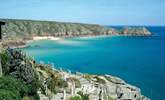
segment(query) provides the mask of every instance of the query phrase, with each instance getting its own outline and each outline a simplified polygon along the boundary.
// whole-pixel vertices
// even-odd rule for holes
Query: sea
[[[152,100],[165,100],[165,27],[151,26],[153,27],[146,27],[152,32],[152,36],[109,36],[89,37],[63,38],[57,41],[47,40],[41,40],[28,43],[29,47],[22,49],[30,57],[34,58],[37,62],[41,63],[45,63],[54,64],[54,67],[58,69],[69,70],[72,72],[78,72],[94,74],[108,74],[120,77],[121,78],[130,84],[134,85],[140,88],[142,93],[143,94],[148,97]],[[117,28],[122,28],[118,27],[114,26]]]

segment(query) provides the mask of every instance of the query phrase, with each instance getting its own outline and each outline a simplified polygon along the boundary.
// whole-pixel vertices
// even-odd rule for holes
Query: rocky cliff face
[[[142,36],[147,36],[151,35],[151,32],[149,31],[144,27],[125,27],[125,29],[124,27],[120,33],[121,34],[125,35],[129,35]]]
[[[121,30],[118,30],[114,28],[110,28],[99,25],[91,24],[70,23],[55,22],[49,21],[41,21],[27,20],[23,20],[5,19],[0,19],[1,21],[5,21],[6,23],[6,25],[2,27],[2,30],[4,34],[3,36],[8,37],[16,37],[16,35],[19,39],[19,37],[30,38],[33,36],[49,36],[66,37],[82,36],[97,35],[150,35],[151,33],[145,28],[125,28]]]
[[[5,33],[5,36],[16,36],[14,35],[27,37],[32,36],[50,36],[65,37],[82,36],[87,35],[91,35],[108,34],[114,34],[118,33],[114,30],[116,29],[108,28],[98,25],[87,24],[71,23],[63,23],[55,22],[45,21],[41,21],[23,20],[17,20],[5,19],[1,19],[1,20],[6,22],[6,24],[2,29],[3,33]]]

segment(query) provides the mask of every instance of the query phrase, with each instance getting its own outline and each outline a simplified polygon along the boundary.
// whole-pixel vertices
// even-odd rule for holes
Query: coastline
[[[32,37],[33,42],[34,41],[47,39],[52,40],[56,40],[54,41],[59,40],[62,38],[51,36],[36,36]]]
[[[97,75],[92,74],[91,77],[92,77],[90,81],[91,81],[95,80],[95,76],[106,81],[106,84],[105,85],[101,83],[96,83],[99,84],[101,86],[103,86],[106,90],[107,88],[112,91],[109,92],[109,94],[113,92],[112,98],[117,98],[116,88],[117,90],[119,86],[121,90],[122,88],[123,94],[123,98],[130,98],[128,99],[134,98],[135,94],[140,98],[144,98],[140,100],[148,100],[150,99],[146,97],[141,94],[141,92],[140,88],[133,86],[131,84],[123,82],[125,81],[119,78],[120,77],[111,76],[110,74],[108,75],[99,75],[95,74]],[[62,38],[50,36],[34,36],[32,40],[26,41],[26,43],[29,42],[37,41],[39,40],[43,40],[45,39],[57,41],[62,39]],[[74,74],[67,75],[70,74],[64,71],[59,72],[63,75],[64,75],[65,72],[66,76],[74,76],[72,77],[78,78],[76,79],[82,78],[86,80],[87,80],[89,79],[84,78],[85,74],[80,73],[78,73],[82,75],[76,75],[78,74],[74,75]],[[117,35],[98,35],[96,36],[87,36],[81,37],[81,36],[78,38],[82,38],[99,37],[115,36]],[[85,87],[86,91],[91,92],[88,88],[89,85],[92,89],[92,85],[94,84],[89,83],[87,84],[83,84]],[[18,46],[15,48],[24,48],[28,46],[29,45],[26,45],[22,46]],[[131,94],[131,97],[128,97],[130,96],[126,94]],[[75,37],[71,37],[69,38],[73,38]],[[110,81],[108,80],[110,77]],[[99,88],[95,88],[98,89],[99,91]],[[79,89],[80,88],[76,89],[79,90]],[[59,95],[54,95],[57,96]],[[120,34],[119,36],[121,36]],[[67,38],[66,36],[65,38]],[[71,77],[67,77],[69,78]]]
[[[69,36],[62,37],[48,36],[34,36],[30,39],[26,40],[26,39],[21,40],[21,42],[24,42],[19,44],[18,42],[16,45],[9,45],[8,47],[12,48],[13,49],[17,49],[29,47],[30,46],[26,44],[36,41],[43,40],[47,40],[58,41],[63,39],[64,38],[88,38],[99,37],[97,38],[101,37],[114,36],[112,35],[84,35],[80,36],[75,36],[67,37]],[[15,41],[12,42],[15,43]]]
[[[80,38],[81,39],[94,38],[109,37],[113,37],[118,36],[116,37],[122,36],[129,37],[133,36],[142,37],[144,36],[147,37],[152,35],[138,35],[124,34],[123,35],[119,34],[112,34],[114,35],[110,34],[100,34],[98,35],[86,35],[72,36],[65,36],[61,37],[53,36],[34,36],[30,39],[26,40],[27,39],[21,41],[24,43],[23,45],[18,43],[17,45],[11,46],[11,48],[15,49],[20,48],[24,48],[28,47],[27,43],[30,43],[34,41],[44,40],[48,40],[57,41],[62,40],[64,38]]]

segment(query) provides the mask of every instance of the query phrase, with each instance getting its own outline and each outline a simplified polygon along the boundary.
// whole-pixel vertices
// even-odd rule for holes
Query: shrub
[[[28,92],[30,95],[34,95],[37,94],[37,89],[39,88],[40,84],[38,77],[38,75],[34,67],[33,66],[33,62],[28,59],[23,52],[11,49],[7,49],[7,50],[2,52],[0,55],[2,59],[2,67],[4,75],[6,75],[11,76],[20,80],[25,84],[28,86]]]
[[[35,94],[33,97],[34,100],[40,100],[40,98],[38,94]]]
[[[21,97],[19,93],[18,92],[18,91],[13,90],[13,91],[2,89],[0,89],[0,100],[21,100]]]
[[[1,77],[0,78],[0,89],[8,90],[9,91],[13,91],[13,90],[17,92],[18,92],[18,94],[22,97],[27,94],[28,90],[28,87],[19,80],[11,77],[9,76],[3,77],[5,76]]]
[[[40,100],[39,96],[37,95],[33,95],[35,96],[26,96],[21,99],[23,100]]]
[[[70,100],[82,100],[80,96],[73,96],[75,97],[71,97]]]
[[[104,83],[106,83],[104,79],[102,79],[97,76],[93,77],[96,79],[98,83],[106,84]]]
[[[9,58],[7,53],[8,52],[4,50],[4,52],[3,50],[0,54],[0,57],[2,65],[2,68],[3,74],[9,73],[9,68],[10,70],[9,66],[8,61],[9,63]]]
[[[50,77],[47,81],[48,88],[54,93],[56,93],[56,89],[59,88],[63,88],[68,87],[68,86],[67,82],[62,79],[59,77],[58,76],[56,77],[52,75],[51,78]]]
[[[79,94],[81,96],[82,100],[89,100],[89,94],[85,94],[81,91],[80,91],[76,94]]]
[[[21,99],[23,100],[32,100],[32,97],[26,96]]]

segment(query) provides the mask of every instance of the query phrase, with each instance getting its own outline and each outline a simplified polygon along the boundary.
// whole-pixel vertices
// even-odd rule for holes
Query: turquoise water
[[[153,34],[153,36],[147,37],[126,37],[122,36],[118,37],[112,36],[114,37],[84,38],[75,38],[63,39],[58,41],[44,40],[34,42],[29,44],[31,47],[23,49],[28,55],[35,58],[38,62],[43,61],[47,63],[51,62],[55,64],[57,68],[69,69],[74,72],[74,71],[78,71],[86,73],[107,74],[111,74],[120,77],[130,83],[137,86],[137,87],[141,88],[143,94],[149,97],[153,100],[165,100],[165,56],[165,27],[147,27]],[[38,44],[40,46],[34,46]]]

